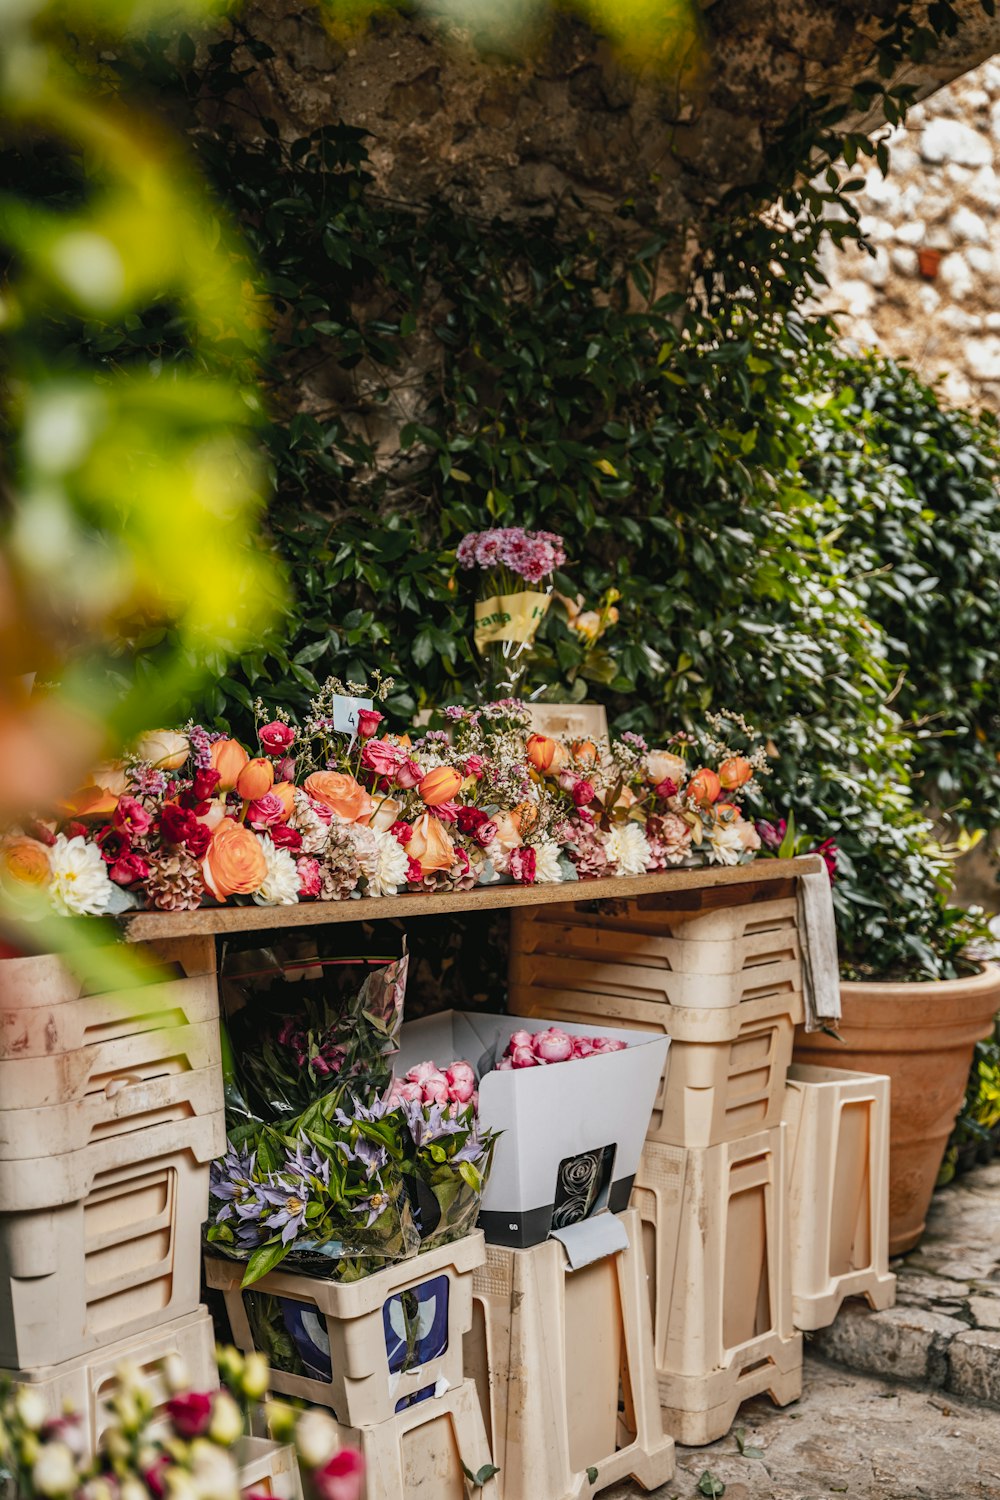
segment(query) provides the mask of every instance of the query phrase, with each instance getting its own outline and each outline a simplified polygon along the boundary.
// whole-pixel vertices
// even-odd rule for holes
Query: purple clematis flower
[[[253,1180],[255,1165],[255,1154],[243,1148],[230,1145],[224,1158],[212,1162],[210,1174],[210,1194],[225,1205],[216,1215],[216,1223],[221,1223],[239,1214],[241,1205],[252,1203],[256,1196],[256,1185]]]
[[[271,1233],[281,1228],[281,1243],[288,1245],[306,1225],[306,1211],[310,1200],[308,1184],[302,1177],[296,1177],[289,1183],[276,1174],[268,1174],[268,1183],[259,1185],[258,1192],[266,1207],[262,1216],[264,1224]]]

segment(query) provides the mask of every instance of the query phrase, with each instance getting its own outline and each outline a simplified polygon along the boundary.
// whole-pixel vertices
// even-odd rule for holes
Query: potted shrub
[[[1000,968],[976,958],[976,947],[989,937],[980,913],[950,905],[951,854],[932,841],[932,826],[907,808],[898,808],[895,815],[871,819],[849,854],[842,850],[834,886],[841,959],[842,1019],[835,1034],[800,1032],[795,1049],[795,1061],[889,1075],[891,1082],[890,1129],[890,1254],[897,1255],[914,1247],[924,1231],[927,1210],[951,1131],[962,1104],[976,1042],[991,1032],[1000,1003]]]

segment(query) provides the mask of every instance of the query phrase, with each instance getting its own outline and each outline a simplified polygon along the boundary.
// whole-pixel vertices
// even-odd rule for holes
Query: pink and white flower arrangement
[[[465,569],[475,568],[512,575],[502,592],[514,592],[513,579],[520,578],[534,587],[566,564],[566,557],[562,537],[549,531],[530,531],[518,526],[467,533],[458,546],[456,555],[460,566]]]
[[[624,1050],[627,1044],[623,1041],[602,1036],[591,1037],[571,1035],[558,1027],[551,1027],[543,1031],[532,1032],[522,1029],[512,1033],[502,1057],[496,1067],[502,1071],[549,1065]]]

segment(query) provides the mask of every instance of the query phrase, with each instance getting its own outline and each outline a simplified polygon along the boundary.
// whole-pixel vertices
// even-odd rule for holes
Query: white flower
[[[708,831],[707,838],[709,846],[707,857],[709,862],[725,865],[736,865],[745,851],[738,824],[715,822]]]
[[[634,822],[612,825],[605,839],[605,849],[607,856],[616,863],[615,874],[619,876],[633,876],[644,873],[647,869],[651,858],[650,846],[641,828]]]
[[[237,1468],[232,1454],[223,1447],[215,1445],[225,1440],[217,1438],[213,1441],[197,1438],[192,1444],[189,1457],[191,1462],[191,1481],[200,1500],[239,1500],[240,1491]],[[239,1425],[233,1420],[226,1422],[226,1430],[236,1433],[227,1442],[234,1443],[242,1430],[242,1416],[227,1392],[218,1392],[215,1398],[215,1408],[221,1402],[230,1401],[234,1407]],[[182,1494],[187,1495],[186,1487]]]
[[[318,1408],[307,1409],[299,1418],[295,1430],[295,1443],[299,1456],[308,1469],[322,1468],[340,1445],[340,1430],[330,1415]]]
[[[294,858],[289,850],[276,847],[270,837],[265,835],[259,840],[267,863],[267,872],[257,891],[253,892],[253,900],[260,905],[285,905],[298,903],[299,878]]]
[[[61,833],[50,850],[51,878],[49,893],[55,910],[61,914],[99,915],[105,911],[113,893],[113,886],[99,847],[79,836],[68,839]]]
[[[71,1494],[77,1488],[79,1481],[76,1463],[68,1446],[61,1442],[51,1442],[43,1445],[32,1470],[31,1478],[34,1491],[42,1496],[55,1498]]]
[[[211,1418],[208,1434],[213,1443],[225,1447],[231,1446],[243,1434],[243,1415],[237,1403],[229,1393],[223,1389],[216,1393],[213,1401]]]
[[[29,1385],[21,1384],[14,1387],[14,1403],[17,1416],[26,1429],[33,1432],[39,1431],[51,1415],[48,1404],[40,1393]]]
[[[406,884],[409,860],[407,854],[394,835],[387,831],[375,832],[376,857],[367,870],[368,894],[373,897],[395,895],[399,887]]]
[[[536,864],[536,883],[556,883],[562,881],[564,877],[559,863],[560,847],[556,842],[550,839],[543,839],[535,846]]]

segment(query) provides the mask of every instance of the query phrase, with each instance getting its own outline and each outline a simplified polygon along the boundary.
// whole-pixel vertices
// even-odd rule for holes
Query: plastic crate
[[[703,1445],[726,1435],[743,1400],[766,1391],[781,1406],[802,1394],[802,1338],[793,1329],[785,1210],[784,1125],[743,1140],[698,1151],[647,1143],[631,1201],[641,1217],[650,1304],[653,1313],[655,1365],[665,1428],[684,1445]]]
[[[147,946],[158,961],[166,963],[168,978],[116,992],[86,993],[79,981],[53,955],[0,961],[0,1104],[4,1110],[61,1106],[115,1089],[122,1083],[148,1082],[219,1065],[218,995],[212,939],[189,939]]]
[[[234,1340],[246,1353],[259,1348],[272,1359],[272,1387],[276,1392],[330,1407],[342,1424],[356,1429],[388,1421],[410,1405],[433,1399],[463,1379],[462,1340],[471,1324],[473,1272],[486,1261],[483,1233],[476,1232],[351,1283],[340,1283],[292,1273],[272,1272],[245,1290],[240,1288],[244,1265],[209,1255],[205,1262],[208,1285],[223,1292]],[[294,1354],[299,1374],[277,1368],[277,1341],[265,1335],[276,1328]]]
[[[94,1174],[84,1195],[66,1204],[23,1212],[0,1212],[0,1368],[39,1367],[88,1353],[111,1340],[134,1335],[197,1308],[200,1294],[201,1226],[207,1215],[210,1160],[214,1152],[170,1147]]]
[[[889,1081],[888,1077],[796,1064],[789,1071],[785,1100],[785,1119],[789,1129],[788,1176],[789,1231],[793,1320],[799,1329],[814,1330],[830,1325],[846,1297],[864,1295],[873,1309],[885,1309],[894,1305],[896,1278],[888,1269]]]
[[[302,1500],[302,1483],[296,1452],[293,1445],[278,1443],[263,1437],[247,1436],[239,1439],[233,1454],[239,1467],[239,1487],[241,1496],[267,1496],[277,1500]]]
[[[633,901],[607,901],[512,912],[510,979],[512,990],[527,988],[561,992],[594,991],[677,1006],[726,1007],[776,993],[801,989],[801,960],[795,900],[787,899],[705,911],[646,909],[641,899]]]
[[[781,1122],[785,1077],[791,1061],[796,1024],[803,1018],[802,993],[777,994],[725,1009],[676,1007],[618,996],[587,993],[564,995],[554,1002],[549,993],[536,992],[511,998],[512,1012],[527,1016],[543,1016],[566,1023],[621,1026],[666,1033],[671,1039],[665,1070],[650,1118],[647,1140],[680,1146],[707,1147],[775,1127]]]
[[[666,1483],[674,1473],[674,1446],[664,1432],[657,1399],[650,1324],[636,1213],[602,1216],[624,1227],[613,1252],[573,1269],[558,1238],[524,1249],[489,1246],[486,1265],[475,1275],[476,1317],[466,1343],[466,1368],[478,1383],[505,1500],[579,1500],[631,1476],[647,1491]],[[565,1233],[593,1234],[595,1220]]]
[[[0,1162],[35,1158],[44,1153],[61,1154],[75,1152],[118,1136],[164,1124],[179,1124],[217,1113],[225,1108],[220,1060],[218,1025],[208,1022],[205,1052],[212,1062],[195,1070],[172,1071],[150,1078],[120,1072],[82,1096],[63,1103],[37,1107],[7,1108],[0,1093]],[[32,1059],[18,1066],[31,1070],[35,1065]]]
[[[140,1382],[149,1392],[155,1408],[160,1408],[170,1395],[160,1370],[160,1362],[171,1353],[181,1356],[194,1390],[207,1391],[219,1388],[213,1324],[207,1309],[200,1307],[184,1316],[171,1320],[146,1333],[109,1343],[98,1352],[35,1370],[13,1372],[13,1380],[28,1384],[44,1397],[53,1418],[70,1409],[81,1416],[83,1437],[88,1453],[93,1453],[110,1421],[108,1401],[114,1393],[118,1369],[126,1363],[138,1371]]]

